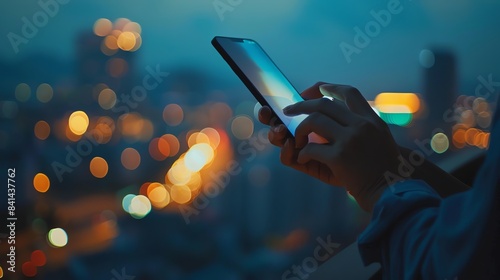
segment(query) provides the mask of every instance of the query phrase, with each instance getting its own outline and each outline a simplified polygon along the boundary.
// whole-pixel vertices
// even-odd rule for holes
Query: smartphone
[[[295,132],[298,126],[308,115],[300,115],[291,117],[284,115],[282,109],[287,106],[304,100],[263,49],[256,41],[249,39],[222,37],[213,37],[212,44],[250,91],[262,106],[268,106],[287,128],[291,136],[295,136]],[[325,143],[325,140],[318,135],[309,135],[309,142]]]

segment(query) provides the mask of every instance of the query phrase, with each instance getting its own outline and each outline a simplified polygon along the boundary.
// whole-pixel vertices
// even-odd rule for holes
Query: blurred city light
[[[233,119],[233,120],[231,124],[231,130],[234,136],[238,139],[243,140],[248,139],[252,136],[254,129],[254,124],[252,119],[247,116],[238,116]]]
[[[183,109],[177,104],[170,104],[166,106],[165,107],[163,111],[163,119],[165,123],[171,126],[176,126],[178,125],[183,121],[184,115]]]
[[[30,86],[25,83],[22,83],[18,84],[15,90],[15,96],[18,101],[22,102],[26,102],[30,98],[31,94],[31,90]]]
[[[129,210],[130,215],[135,218],[137,219],[141,219],[151,212],[151,203],[147,197],[142,195],[138,195],[133,197],[130,203]]]
[[[47,139],[50,134],[51,128],[50,130],[50,125],[45,121],[38,121],[35,125],[34,129],[34,133],[36,137],[40,140],[44,140]]]
[[[48,84],[44,83],[39,85],[36,92],[36,96],[39,101],[43,103],[47,103],[48,102],[52,99],[53,95],[53,91],[52,87]]]
[[[121,160],[122,164],[126,169],[130,170],[134,170],[140,165],[141,161],[141,157],[139,153],[136,149],[132,148],[127,148],[122,152],[121,156]]]
[[[438,133],[434,135],[431,140],[431,147],[436,153],[441,154],[447,151],[449,147],[449,140],[445,133]]]
[[[70,131],[76,135],[83,135],[86,131],[88,127],[89,123],[89,119],[86,113],[82,111],[75,111],[70,115],[68,123]]]
[[[39,173],[35,175],[33,181],[33,185],[35,189],[36,190],[41,193],[44,193],[48,191],[50,187],[50,181],[48,177],[43,173]]]
[[[106,176],[108,172],[108,164],[106,160],[101,157],[95,157],[91,160],[90,165],[90,171],[94,177],[98,178],[102,178]]]
[[[185,185],[173,185],[170,192],[171,192],[171,196],[172,200],[179,204],[185,204],[190,201],[192,196],[191,194],[191,190]]]
[[[52,228],[48,233],[48,240],[52,246],[57,247],[63,247],[67,245],[68,241],[68,237],[65,230],[61,228]]]

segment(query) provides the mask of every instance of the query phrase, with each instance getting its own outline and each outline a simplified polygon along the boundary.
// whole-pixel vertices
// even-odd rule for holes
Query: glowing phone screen
[[[290,131],[294,137],[297,126],[308,116],[304,115],[289,117],[283,114],[282,109],[287,106],[304,100],[287,79],[264,51],[255,41],[243,39],[219,38],[219,43],[253,85],[261,94],[268,104]]]

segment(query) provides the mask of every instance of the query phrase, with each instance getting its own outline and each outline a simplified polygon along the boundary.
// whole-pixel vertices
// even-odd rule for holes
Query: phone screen
[[[297,126],[308,116],[306,115],[301,115],[290,117],[283,114],[282,109],[287,106],[304,100],[297,91],[260,46],[259,44],[252,40],[217,37],[215,39],[233,61],[242,73],[249,81],[288,129],[294,137]],[[234,69],[234,65],[231,65]]]

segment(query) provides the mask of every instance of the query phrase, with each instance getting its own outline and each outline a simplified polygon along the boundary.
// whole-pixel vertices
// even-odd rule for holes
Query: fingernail
[[[285,127],[284,125],[280,125],[278,126],[276,131],[280,133],[284,131]]]

